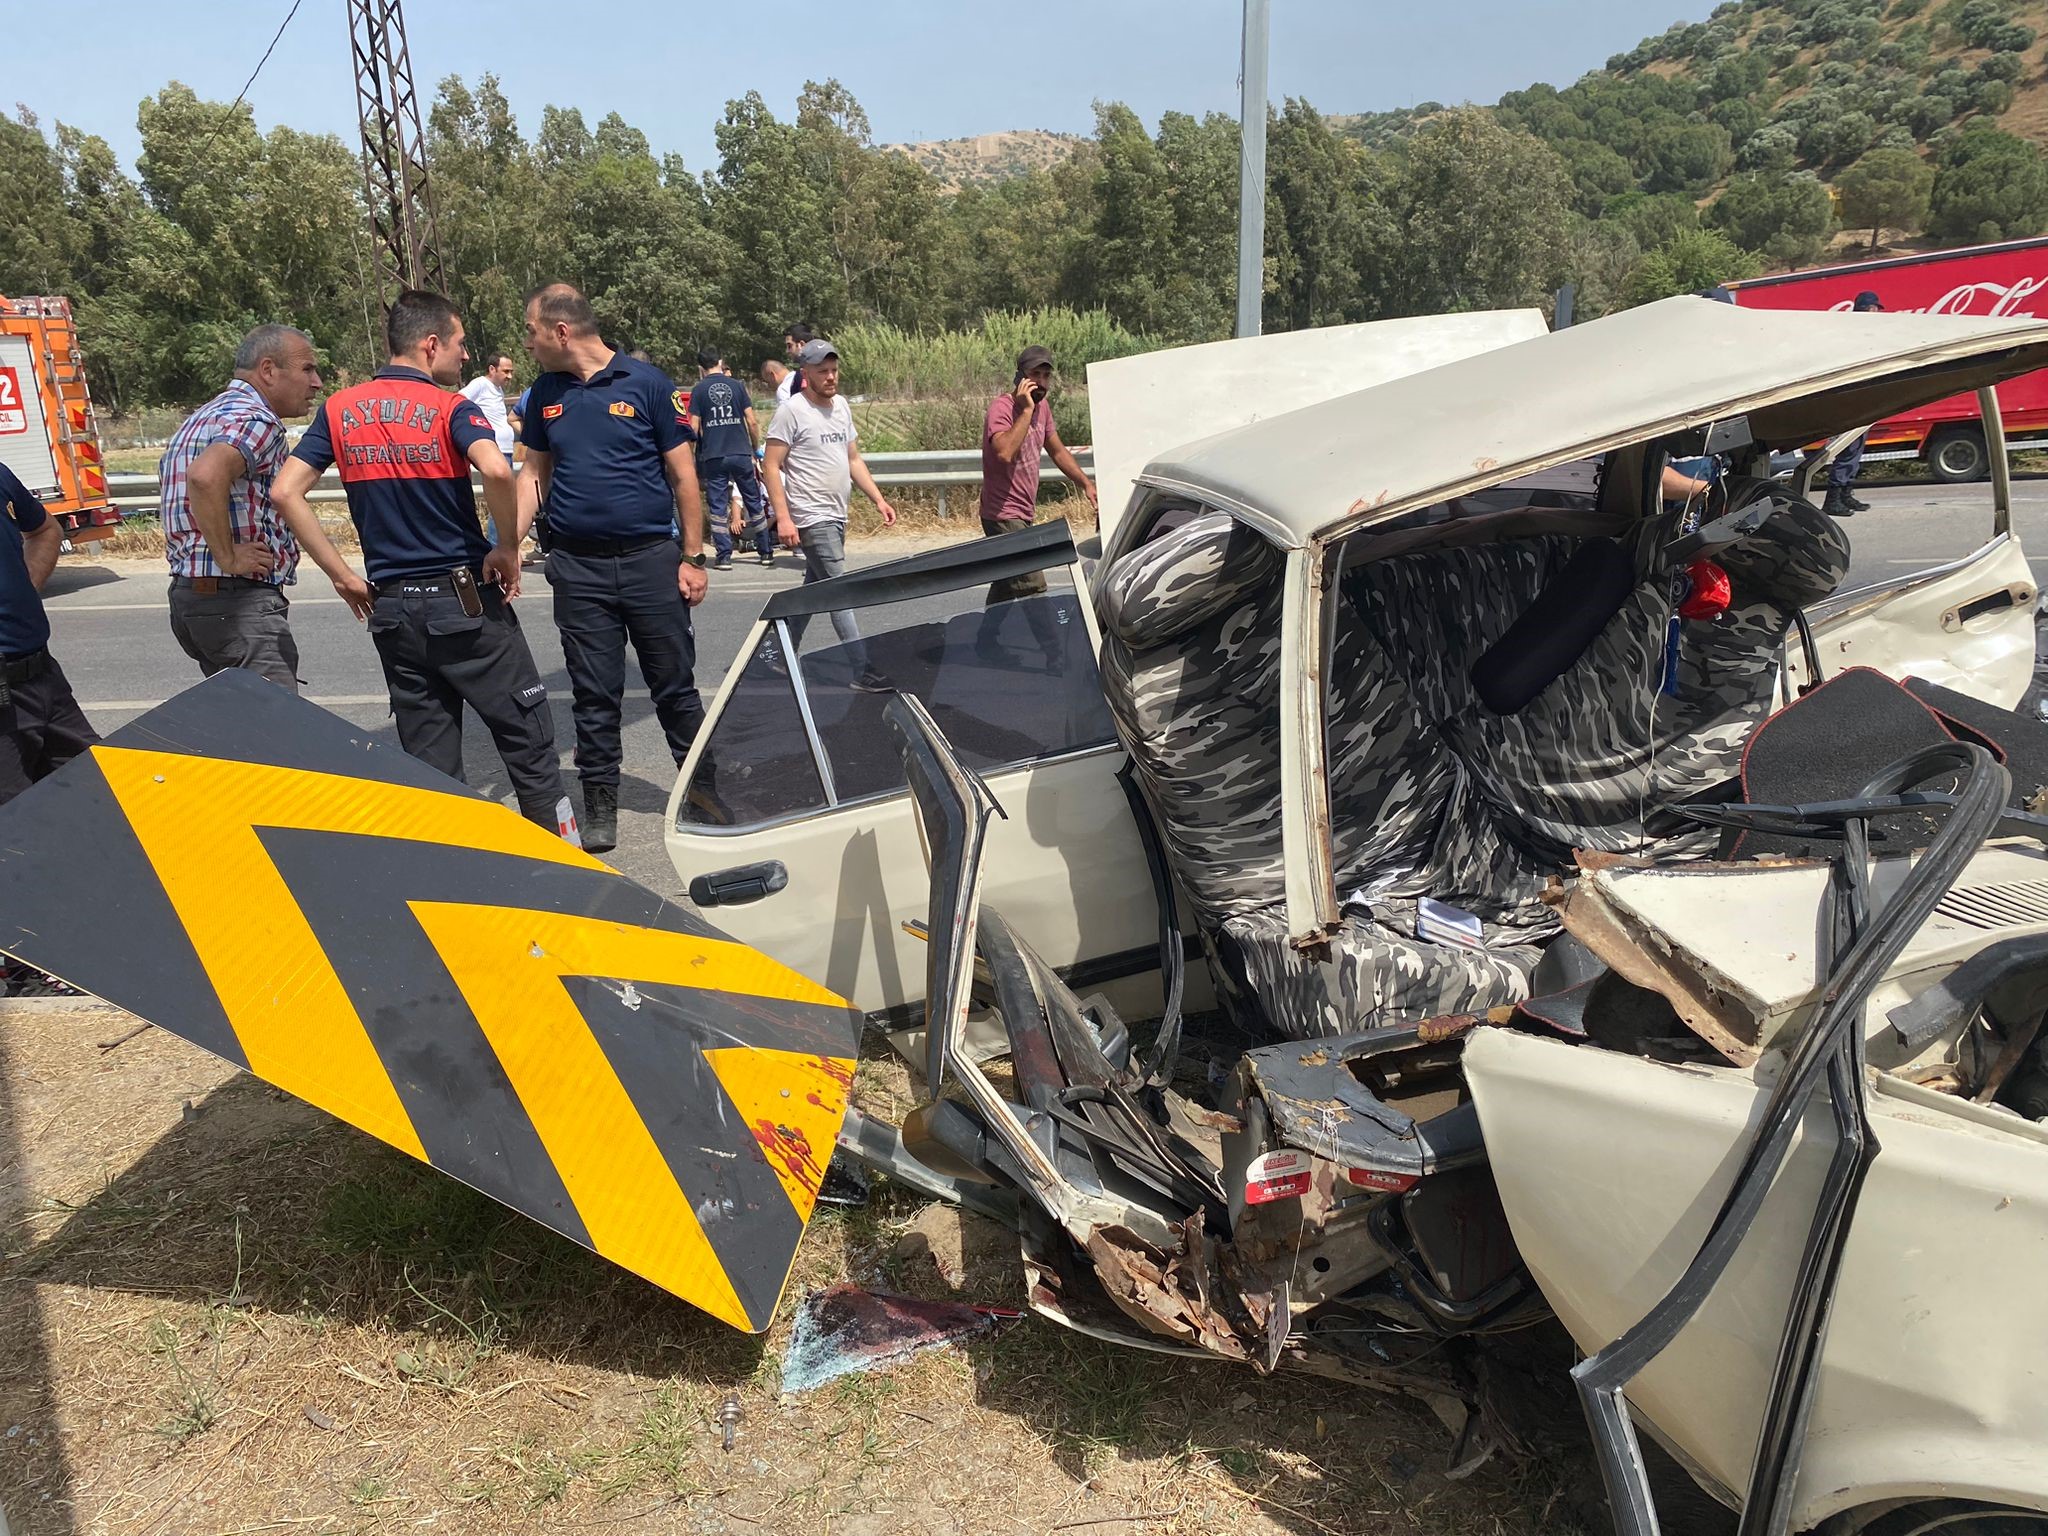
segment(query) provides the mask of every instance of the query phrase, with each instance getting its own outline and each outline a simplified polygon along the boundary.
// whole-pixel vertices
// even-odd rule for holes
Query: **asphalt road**
[[[117,728],[197,679],[197,669],[169,637],[164,569],[157,561],[96,561],[87,553],[64,558],[45,593],[54,628],[53,647],[91,721],[103,732]],[[1989,535],[1989,488],[1909,485],[1865,490],[1874,507],[1847,524],[1856,549],[1851,584],[1891,579],[1970,551]],[[395,744],[376,656],[365,632],[310,565],[293,596],[293,627],[300,647],[306,697]],[[658,891],[674,894],[682,888],[661,845],[661,820],[674,779],[673,765],[643,688],[627,695],[619,849],[610,857],[617,867]],[[696,611],[700,688],[708,702],[770,593],[800,580],[800,567],[787,555],[765,572],[742,555],[732,572],[714,574],[709,599]],[[557,736],[566,767],[573,738],[568,684],[542,572],[530,568],[518,610],[553,700]],[[2048,479],[2020,481],[2014,487],[2015,524],[2038,577],[2048,581]],[[473,784],[484,793],[502,797],[510,791],[487,734],[472,724],[464,754]],[[932,541],[891,538],[858,541],[849,556],[855,566],[891,558]]]
[[[198,669],[169,635],[166,570],[161,561],[95,561],[88,552],[63,558],[44,593],[53,624],[52,645],[90,721],[104,734],[198,680]],[[306,564],[292,593],[292,628],[301,652],[302,695],[382,739],[397,744],[377,657],[367,634],[319,572]],[[675,777],[674,764],[645,690],[628,660],[619,846],[607,861],[651,888],[672,895],[681,889],[661,842],[661,820]],[[734,571],[713,574],[710,596],[696,611],[699,685],[707,703],[769,594],[802,578],[796,558],[783,556],[767,571],[738,556]],[[529,566],[516,608],[548,690],[565,769],[573,743],[570,691],[543,571]],[[487,732],[472,720],[465,739],[465,765],[474,788],[502,798],[511,791]],[[896,550],[892,544],[861,558],[886,558]]]

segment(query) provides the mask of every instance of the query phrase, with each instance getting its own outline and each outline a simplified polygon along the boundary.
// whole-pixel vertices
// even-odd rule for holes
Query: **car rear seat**
[[[1511,717],[1487,712],[1470,682],[1470,669],[1569,558],[1574,542],[1555,536],[1417,554],[1353,567],[1336,613],[1330,758],[1334,864],[1348,919],[1323,960],[1303,956],[1286,934],[1277,734],[1281,553],[1222,512],[1197,515],[1122,558],[1100,586],[1105,692],[1213,959],[1273,1030],[1296,1037],[1337,1033],[1517,1000],[1555,920],[1538,893],[1576,848],[1682,853],[1706,850],[1708,835],[1650,840],[1643,814],[1734,774],[1750,730],[1766,711],[1789,612],[1831,592],[1847,568],[1848,546],[1834,520],[1794,508],[1719,557],[1733,579],[1736,606],[1718,622],[1686,624],[1677,695],[1654,695],[1656,751],[1639,747],[1661,669],[1669,586],[1660,578],[1639,588],[1561,677]],[[1416,898],[1426,894],[1479,916],[1486,947],[1473,950],[1415,939]]]
[[[1661,840],[1646,832],[1645,815],[1735,776],[1750,732],[1768,711],[1790,613],[1832,592],[1847,570],[1849,546],[1836,521],[1802,506],[1773,516],[1758,533],[1716,556],[1730,577],[1735,606],[1717,620],[1682,623],[1676,691],[1661,693],[1670,590],[1665,574],[1642,580],[1582,653],[1515,714],[1486,709],[1472,680],[1473,668],[1571,557],[1578,541],[1553,536],[1434,551],[1352,566],[1343,579],[1348,603],[1408,685],[1424,716],[1438,727],[1504,834],[1546,864],[1566,864],[1575,849],[1671,856],[1708,851],[1716,839],[1705,831]],[[1672,535],[1666,519],[1639,530],[1645,549]],[[1638,569],[1651,570],[1656,562],[1638,553]]]

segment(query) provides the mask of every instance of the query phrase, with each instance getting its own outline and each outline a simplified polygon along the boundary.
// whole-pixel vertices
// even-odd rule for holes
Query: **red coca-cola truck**
[[[1811,269],[1726,284],[1738,305],[1757,308],[1850,310],[1858,293],[1874,291],[1886,310],[1965,315],[2032,316],[2048,311],[2048,237],[2044,237]],[[1988,454],[1976,395],[1966,392],[1875,424],[1867,438],[1866,460],[1924,459],[1937,479],[1952,482],[1980,479],[1988,473]],[[2048,370],[2025,375],[1997,387],[2008,451],[2048,445]]]

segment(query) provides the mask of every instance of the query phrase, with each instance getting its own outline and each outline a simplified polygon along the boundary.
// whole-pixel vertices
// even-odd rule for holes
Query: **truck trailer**
[[[2019,317],[2048,313],[2048,236],[1816,268],[1725,284],[1739,307],[1850,311],[1859,293],[1874,292],[1886,312]],[[1866,461],[1924,460],[1936,478],[1949,483],[1983,479],[1989,472],[1989,451],[1976,395],[1967,391],[1875,424],[1867,437]],[[2048,372],[2033,372],[1998,387],[2007,452],[2048,446]]]

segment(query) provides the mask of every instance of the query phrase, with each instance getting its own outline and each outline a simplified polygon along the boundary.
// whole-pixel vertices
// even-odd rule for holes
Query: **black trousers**
[[[401,744],[406,752],[452,778],[463,779],[463,709],[474,710],[492,735],[524,815],[552,827],[563,790],[546,690],[514,613],[495,586],[480,586],[482,616],[467,616],[446,577],[381,582],[368,626],[380,658]]]
[[[5,685],[7,701],[0,705],[0,805],[84,752],[99,740],[76,703],[68,681],[52,657],[38,676]]]
[[[289,626],[289,602],[283,589],[267,581],[237,579],[213,592],[198,592],[182,579],[173,577],[169,593],[169,610],[172,633],[186,654],[199,663],[204,677],[229,668],[246,669],[297,692],[299,654]]]
[[[677,584],[682,552],[679,540],[670,537],[620,554],[573,554],[557,543],[548,556],[548,576],[572,689],[577,774],[585,785],[616,786],[620,775],[625,643],[630,641],[675,762],[680,766],[704,718],[704,708],[694,681],[695,647],[690,612]]]

